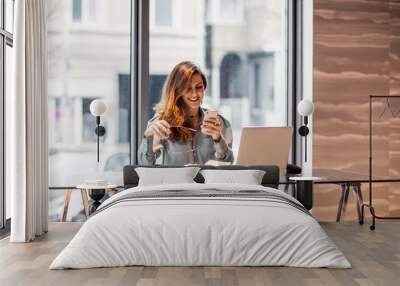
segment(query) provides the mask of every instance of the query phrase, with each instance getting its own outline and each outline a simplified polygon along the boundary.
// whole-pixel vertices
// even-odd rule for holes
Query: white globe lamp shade
[[[314,110],[314,104],[309,100],[305,99],[300,102],[299,103],[297,109],[299,114],[303,116],[308,116],[312,114]]]
[[[97,100],[93,100],[90,105],[90,111],[92,115],[97,116],[101,116],[105,113],[107,109],[107,105],[102,100],[96,99]]]

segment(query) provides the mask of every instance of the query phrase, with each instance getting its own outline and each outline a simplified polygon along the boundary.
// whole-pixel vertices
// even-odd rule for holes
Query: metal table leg
[[[359,223],[361,226],[363,223],[363,217],[361,213],[361,209],[363,204],[363,200],[361,187],[361,183],[357,183],[359,184],[354,184],[353,187],[354,193],[355,191],[356,199],[357,211]]]

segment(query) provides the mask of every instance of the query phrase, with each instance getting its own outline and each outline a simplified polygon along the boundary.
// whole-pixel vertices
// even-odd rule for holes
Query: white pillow
[[[197,167],[193,167],[171,168],[156,168],[138,167],[134,169],[138,173],[139,179],[138,186],[159,185],[172,184],[195,183],[194,179],[201,168]]]
[[[263,177],[266,172],[262,170],[215,170],[209,169],[211,170],[203,170],[200,172],[204,178],[206,183],[229,183],[244,184],[257,185],[261,185]]]

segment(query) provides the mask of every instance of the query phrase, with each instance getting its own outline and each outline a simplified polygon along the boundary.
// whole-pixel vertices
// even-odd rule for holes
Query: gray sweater
[[[212,160],[228,162],[232,163],[234,159],[233,154],[231,149],[232,145],[232,130],[229,122],[223,116],[219,115],[223,123],[222,136],[220,142],[214,142],[211,136],[203,134],[200,130],[194,133],[193,140],[178,142],[173,142],[169,140],[161,140],[162,147],[158,152],[153,152],[153,138],[143,138],[138,151],[138,156],[139,164],[144,165],[156,165],[154,164],[168,165],[205,164],[207,161]],[[148,122],[148,127],[153,121],[158,119],[157,115]],[[201,121],[204,116],[203,110],[201,110]]]

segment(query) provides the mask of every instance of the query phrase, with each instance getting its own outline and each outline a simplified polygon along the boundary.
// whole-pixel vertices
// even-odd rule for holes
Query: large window
[[[149,117],[153,116],[154,112],[152,108],[159,100],[164,79],[177,63],[188,60],[197,63],[207,75],[209,84],[203,106],[216,108],[230,121],[233,128],[233,151],[237,153],[241,129],[245,126],[284,126],[291,125],[287,120],[288,105],[287,84],[287,1],[268,0],[264,1],[222,0],[185,0],[157,1],[150,1],[150,35],[149,68],[150,72],[149,91]],[[156,15],[159,10],[167,11],[164,17],[172,16],[173,29],[161,31],[157,25],[152,25],[152,12]]]
[[[5,133],[7,127],[4,122],[5,114],[11,94],[12,57],[13,35],[13,26],[14,4],[14,0],[0,0],[0,77],[0,228],[5,227],[5,221],[11,217],[10,206],[10,193],[6,191],[10,189],[5,187],[6,181],[5,181],[7,168],[5,168],[6,152],[5,153],[6,139]]]
[[[89,179],[104,179],[111,183],[122,185],[122,167],[129,163],[130,153],[129,139],[130,73],[131,0],[109,1],[83,0],[70,0],[64,1],[48,0],[49,102],[49,171],[50,187],[60,187],[75,186]],[[95,132],[96,122],[95,118],[90,112],[90,103],[95,99],[102,99],[107,105],[107,112],[101,118],[101,124],[107,129],[100,141],[100,163],[96,159],[96,136]]]

